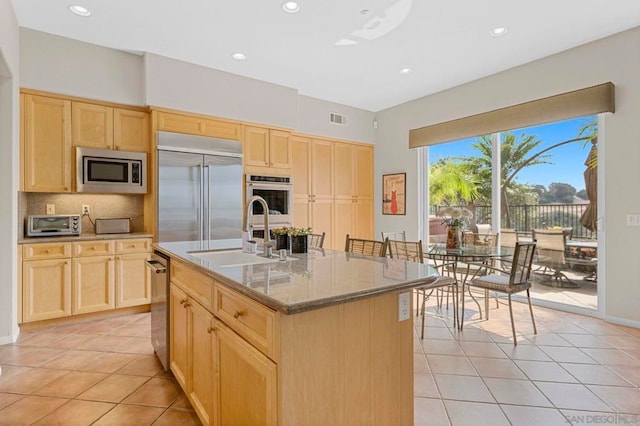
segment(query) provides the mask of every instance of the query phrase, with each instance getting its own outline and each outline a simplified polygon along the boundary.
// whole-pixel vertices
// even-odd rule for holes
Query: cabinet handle
[[[115,147],[116,150],[119,150],[120,148],[117,144]]]
[[[234,319],[237,319],[241,317],[242,315],[243,317],[243,312],[241,311],[235,311],[233,315]]]
[[[185,305],[183,304],[187,303],[187,299],[183,299],[185,300],[181,300],[180,303],[181,305]]]
[[[129,244],[129,248],[134,248],[137,246],[135,244],[131,244],[130,246]]]
[[[191,306],[191,303],[187,302],[183,305],[185,308]]]
[[[209,327],[207,330],[207,331],[210,335],[212,332],[217,332],[218,330],[218,328],[216,327]]]
[[[89,248],[91,249],[89,250],[94,250],[95,252],[96,248],[97,247],[93,246]]]
[[[45,252],[45,253],[49,254],[51,252],[50,249],[46,249]]]

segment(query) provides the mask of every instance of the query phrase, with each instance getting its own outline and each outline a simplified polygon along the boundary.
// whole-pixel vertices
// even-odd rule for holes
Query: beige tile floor
[[[497,310],[493,301],[490,321],[481,321],[469,302],[464,331],[460,332],[453,328],[449,310],[438,310],[429,300],[425,340],[418,339],[420,319],[415,316],[414,364],[415,425],[523,425],[640,424],[640,329],[612,325],[597,319],[534,307],[539,335],[533,335],[526,305],[514,304],[519,345],[513,346],[507,308],[501,303]],[[150,314],[137,314],[127,316],[46,328],[24,332],[16,344],[0,346],[0,425],[181,425],[200,424],[188,401],[171,375],[163,371],[149,344]]]

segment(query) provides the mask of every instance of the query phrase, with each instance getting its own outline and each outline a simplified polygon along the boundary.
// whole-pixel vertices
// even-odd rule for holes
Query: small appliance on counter
[[[100,234],[130,233],[130,226],[131,218],[107,218],[99,219],[99,218],[95,220],[95,234]]]
[[[77,214],[67,214],[65,215],[28,215],[26,223],[26,234],[28,237],[59,236],[76,236],[81,234],[81,215]]]

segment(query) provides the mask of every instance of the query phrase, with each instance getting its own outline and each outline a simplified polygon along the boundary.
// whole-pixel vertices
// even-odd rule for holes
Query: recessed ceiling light
[[[233,59],[240,61],[244,60],[246,59],[246,55],[240,52],[237,52],[232,54]]]
[[[80,5],[72,5],[68,7],[70,11],[75,14],[82,17],[88,17],[92,14],[90,10]]]
[[[300,5],[295,1],[284,1],[286,2],[282,3],[282,8],[284,12],[291,13],[291,14],[296,13],[300,11]]]
[[[406,75],[406,74],[410,74],[412,71],[412,69],[408,67],[407,67],[400,69],[400,73]]]
[[[507,33],[507,28],[503,27],[499,27],[492,29],[490,32],[491,35],[495,37],[501,36]]]

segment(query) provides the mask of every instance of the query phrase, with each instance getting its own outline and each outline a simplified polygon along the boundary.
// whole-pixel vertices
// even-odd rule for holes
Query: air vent
[[[334,113],[330,113],[330,122],[339,125],[346,126],[347,124],[347,116]]]

